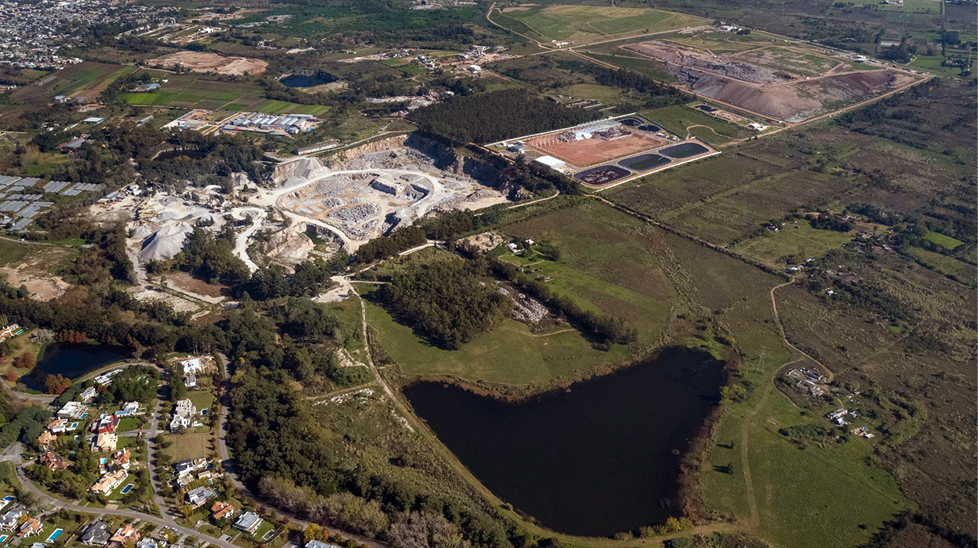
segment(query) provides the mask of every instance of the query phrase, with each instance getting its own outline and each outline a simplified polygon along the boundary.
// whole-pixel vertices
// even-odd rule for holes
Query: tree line
[[[521,273],[517,267],[490,256],[489,261],[493,273],[503,279],[510,281],[522,291],[530,295],[561,314],[586,334],[598,340],[598,345],[608,350],[611,344],[631,344],[637,341],[637,330],[622,319],[584,309],[569,297],[555,294],[546,284]]]

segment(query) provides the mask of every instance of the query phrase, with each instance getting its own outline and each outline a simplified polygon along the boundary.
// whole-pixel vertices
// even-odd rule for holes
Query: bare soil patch
[[[661,41],[651,41],[625,46],[629,50],[664,64],[670,72],[693,92],[781,121],[799,122],[855,102],[861,101],[911,83],[913,79],[910,75],[888,69],[806,77],[776,67],[764,66],[733,58],[726,58],[691,48]]]
[[[261,60],[243,57],[226,57],[213,53],[183,51],[147,61],[149,66],[158,65],[171,69],[180,66],[195,72],[212,72],[224,75],[258,75],[264,73],[267,67],[267,63]]]
[[[0,267],[0,275],[5,275],[9,284],[14,287],[24,286],[32,293],[32,298],[42,301],[49,301],[62,295],[71,285],[57,276],[38,274],[28,263],[23,263],[15,267]]]
[[[549,135],[536,138],[528,142],[531,146],[571,164],[582,167],[589,166],[638,152],[655,148],[667,142],[645,134],[633,133],[614,140],[606,140],[599,138],[595,138],[564,142],[556,141]]]
[[[166,274],[167,282],[178,288],[191,293],[203,295],[215,298],[219,298],[225,295],[230,289],[226,286],[210,284],[201,280],[194,278],[189,274],[185,272]]]

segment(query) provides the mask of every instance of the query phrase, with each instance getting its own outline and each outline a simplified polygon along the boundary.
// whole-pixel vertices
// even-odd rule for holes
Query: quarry
[[[365,145],[325,159],[301,157],[275,165],[261,182],[252,181],[245,173],[233,174],[233,190],[226,194],[216,185],[196,187],[189,184],[179,193],[149,192],[93,207],[93,213],[99,220],[129,219],[127,246],[130,258],[136,266],[139,284],[145,285],[147,264],[171,259],[183,249],[187,235],[197,227],[217,233],[230,225],[235,235],[234,252],[253,272],[263,265],[274,264],[290,267],[316,256],[327,258],[342,248],[353,255],[359,246],[400,226],[409,225],[426,215],[452,209],[479,209],[508,201],[506,195],[468,175],[452,157],[442,157],[406,143],[406,137],[402,136]],[[159,297],[159,292],[149,292],[146,296]]]

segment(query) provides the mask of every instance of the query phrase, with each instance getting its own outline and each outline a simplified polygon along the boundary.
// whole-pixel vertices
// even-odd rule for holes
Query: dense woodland
[[[458,146],[471,142],[485,143],[572,126],[597,119],[600,115],[596,112],[580,109],[570,109],[533,96],[522,90],[510,89],[483,94],[454,97],[444,102],[432,105],[413,112],[410,117],[423,131],[450,141]]]
[[[496,290],[494,282],[485,275],[485,264],[474,261],[441,260],[428,262],[412,262],[402,271],[396,271],[391,277],[390,282],[381,287],[378,297],[395,317],[414,327],[419,333],[439,346],[448,349],[456,349],[480,334],[489,331],[501,322],[511,310],[511,301]]]

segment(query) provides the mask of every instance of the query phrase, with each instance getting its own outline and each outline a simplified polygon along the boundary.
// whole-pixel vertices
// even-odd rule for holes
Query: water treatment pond
[[[469,470],[500,498],[537,519],[546,527],[570,534],[604,536],[664,522],[668,516],[681,516],[678,485],[681,457],[712,410],[727,376],[721,363],[705,353],[678,347],[662,350],[654,360],[572,386],[572,390],[549,393],[518,403],[506,403],[440,383],[424,382],[407,387],[404,392],[413,407]]]
[[[125,348],[118,346],[80,344],[75,343],[55,343],[46,346],[44,354],[30,374],[25,376],[21,380],[28,388],[44,392],[46,388],[44,382],[48,374],[59,374],[74,379],[94,370],[112,363],[126,358],[129,354]]]

